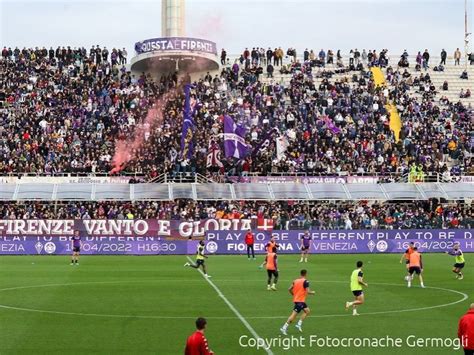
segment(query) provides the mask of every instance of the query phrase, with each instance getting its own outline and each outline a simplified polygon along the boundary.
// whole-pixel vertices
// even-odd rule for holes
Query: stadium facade
[[[184,0],[162,0],[162,37],[147,39],[135,43],[135,49],[136,55],[131,61],[131,70],[138,75],[144,72],[150,74],[154,77],[159,77],[162,75],[177,72],[185,72],[189,74],[216,70],[220,67],[217,58],[217,50],[216,43],[205,39],[195,38],[190,38],[185,36],[185,4]]]

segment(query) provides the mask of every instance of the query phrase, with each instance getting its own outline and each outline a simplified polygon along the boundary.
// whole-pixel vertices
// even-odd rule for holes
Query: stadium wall
[[[208,254],[242,254],[246,252],[245,237],[251,220],[208,220],[193,222],[146,220],[87,220],[83,221],[65,220],[0,220],[0,255],[66,255],[72,252],[71,236],[78,230],[81,236],[82,246],[81,254],[90,255],[158,255],[191,254],[195,253],[198,240],[205,239]],[[474,252],[474,229],[434,229],[430,230],[311,230],[312,243],[310,252],[318,254],[387,253],[403,253],[410,242],[414,242],[421,252],[443,252],[449,250],[458,242],[463,252]],[[304,230],[272,230],[265,224],[254,230],[255,240],[255,253],[260,254],[265,253],[265,245],[272,236],[280,244],[279,253],[286,254],[299,253],[301,240]],[[213,226],[211,230],[205,227]]]

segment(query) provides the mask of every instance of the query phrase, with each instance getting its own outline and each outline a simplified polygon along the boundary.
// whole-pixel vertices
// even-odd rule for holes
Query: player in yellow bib
[[[355,300],[351,302],[350,301],[346,302],[345,307],[347,311],[351,306],[353,309],[353,315],[355,316],[359,315],[357,311],[357,307],[361,305],[365,302],[363,290],[363,286],[368,288],[368,284],[363,280],[363,270],[362,272],[363,262],[359,260],[356,264],[357,268],[352,272],[350,280],[350,287],[353,294],[355,298]]]
[[[462,268],[463,269],[465,265],[465,260],[462,252],[459,246],[459,243],[457,243],[453,246],[453,250],[449,252],[446,252],[446,253],[455,257],[455,264],[453,265],[453,269],[452,271],[456,274],[456,278],[460,280],[464,279],[463,278]]]
[[[205,277],[210,278],[211,276],[207,274],[207,271],[205,263],[204,263],[206,258],[208,258],[208,256],[204,254],[205,252],[205,245],[203,240],[201,240],[198,245],[196,253],[196,263],[194,264],[187,262],[183,265],[186,267],[190,267],[198,269],[200,267],[201,267],[205,276]]]

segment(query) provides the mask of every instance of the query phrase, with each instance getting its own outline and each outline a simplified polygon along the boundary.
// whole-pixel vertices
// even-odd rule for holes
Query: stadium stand
[[[190,160],[180,156],[180,132],[182,124],[182,99],[179,95],[167,102],[163,122],[145,131],[144,144],[131,154],[135,157],[124,167],[123,173],[143,175],[145,180],[155,179],[163,173],[175,176],[184,173],[208,176],[270,175],[276,173],[331,174],[392,174],[400,181],[423,179],[429,174],[445,178],[473,174],[472,153],[472,98],[458,98],[460,90],[467,91],[470,80],[460,79],[461,68],[448,59],[443,71],[436,71],[433,58],[426,70],[404,54],[398,64],[384,50],[379,54],[352,51],[347,64],[339,54],[320,52],[317,56],[308,52],[306,61],[301,62],[291,48],[285,57],[279,48],[270,53],[257,49],[244,52],[235,64],[230,64],[217,75],[209,74],[195,82],[193,96],[200,104],[196,112],[195,153]],[[90,50],[65,48],[49,49],[2,50],[0,93],[3,99],[0,120],[0,174],[18,174],[107,173],[111,171],[116,141],[133,135],[160,96],[178,84],[178,78],[172,74],[155,83],[146,75],[135,77],[127,68],[122,54],[113,48],[110,58],[105,48],[96,47]],[[246,141],[251,144],[251,154],[245,159],[208,159],[210,154],[217,158],[223,144],[222,134],[223,113],[229,114],[234,120],[247,128]],[[398,143],[390,127],[391,118],[385,106],[392,99],[399,109],[402,126]],[[368,65],[381,65],[388,86],[376,87]],[[279,65],[270,78],[262,72],[268,61]],[[471,78],[474,70],[468,66],[467,76]],[[440,89],[446,80],[450,90]],[[275,139],[279,144],[267,144]]]
[[[329,202],[311,202],[307,204],[300,204],[295,201],[276,202],[254,201],[229,202],[225,201],[203,201],[175,200],[177,201],[104,202],[96,202],[90,201],[53,204],[49,203],[33,202],[0,203],[0,219],[152,219],[197,221],[209,218],[222,219],[239,219],[243,218],[256,220],[263,218],[274,220],[274,229],[292,230],[297,229],[392,229],[474,228],[473,207],[462,203],[440,203],[435,200],[405,202],[386,205],[377,202],[373,203],[362,202],[358,203],[346,202],[337,204]]]
[[[0,200],[8,201],[1,205],[0,218],[152,218],[183,219],[237,216],[273,218],[281,228],[459,228],[472,226],[472,208],[462,202],[474,192],[464,185],[438,183],[458,181],[461,176],[472,174],[472,98],[458,98],[456,92],[468,87],[459,76],[460,66],[445,64],[443,71],[422,65],[410,66],[410,57],[403,55],[398,66],[393,66],[385,50],[377,57],[352,51],[347,61],[332,52],[305,53],[301,62],[291,48],[284,57],[281,48],[273,51],[256,50],[243,52],[240,58],[217,73],[209,73],[194,83],[193,99],[198,103],[196,115],[195,155],[189,160],[180,156],[180,141],[183,111],[181,95],[167,101],[162,123],[145,130],[144,142],[121,174],[131,174],[133,183],[149,181],[161,183],[152,186],[120,184],[48,184],[22,183],[3,185]],[[142,128],[144,119],[162,95],[179,85],[177,75],[169,75],[156,82],[146,75],[136,77],[129,71],[123,51],[112,50],[110,58],[107,49],[96,46],[88,51],[82,48],[3,50],[1,63],[0,168],[1,175],[93,176],[109,173],[112,167],[115,144]],[[304,179],[304,175],[319,176],[369,175],[391,185],[326,184],[268,185],[197,184],[214,181],[245,182],[248,176],[281,174]],[[247,128],[246,141],[251,144],[251,152],[246,159],[221,158],[224,113]],[[437,183],[408,187],[397,182],[433,181]],[[379,212],[379,203],[391,201],[390,208]],[[312,201],[300,206],[292,199]],[[448,82],[449,90],[441,90],[444,82]],[[238,202],[211,201],[216,199],[242,201]],[[240,178],[222,180],[221,175]]]

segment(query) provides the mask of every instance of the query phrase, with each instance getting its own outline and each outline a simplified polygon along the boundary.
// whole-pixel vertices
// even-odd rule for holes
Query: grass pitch
[[[249,346],[252,334],[220,295],[196,270],[182,267],[187,260],[185,256],[136,257],[132,256],[82,256],[79,266],[69,266],[69,257],[51,256],[0,257],[0,354],[182,354],[187,336],[194,332],[194,319],[201,315],[208,319],[207,337],[211,348],[216,354],[267,354],[265,350]],[[471,255],[466,254],[465,279],[457,281],[450,270],[454,259],[446,255],[428,254],[424,256],[425,270],[425,285],[434,288],[420,289],[416,280],[414,288],[408,289],[404,280],[405,266],[399,264],[400,255],[311,255],[308,264],[300,264],[298,255],[279,255],[280,280],[277,291],[266,291],[266,272],[257,268],[263,257],[251,262],[244,256],[210,256],[207,263],[211,280],[260,338],[282,340],[279,329],[292,310],[292,301],[287,289],[302,267],[308,269],[308,278],[316,295],[306,300],[313,313],[304,323],[302,335],[291,324],[288,337],[304,337],[304,348],[295,343],[287,352],[281,343],[271,348],[272,354],[311,354],[316,351],[322,354],[448,354],[458,352],[449,347],[409,347],[405,340],[410,335],[419,338],[456,338],[458,319],[467,309],[470,302],[464,295],[471,296],[474,286],[470,269]],[[404,341],[402,348],[334,348],[310,343],[310,336],[340,338],[363,338],[400,337]],[[359,308],[359,318],[344,310],[344,302],[353,298],[349,288],[349,277],[358,259],[364,261],[365,280],[370,284],[365,292],[366,304]]]

